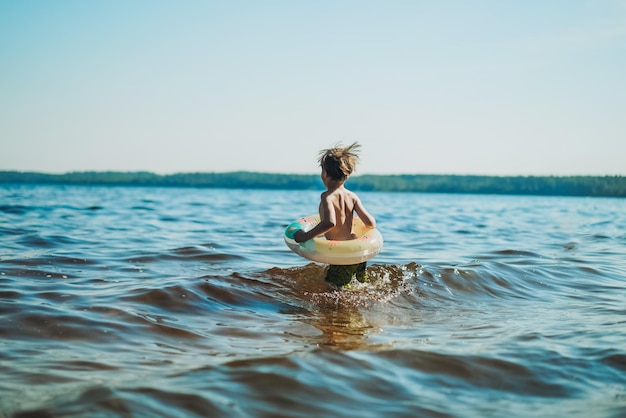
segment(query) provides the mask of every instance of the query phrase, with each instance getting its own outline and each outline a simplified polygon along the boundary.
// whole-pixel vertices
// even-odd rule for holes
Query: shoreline
[[[560,196],[601,197],[626,197],[626,176],[496,176],[474,175],[436,175],[430,174],[368,175],[352,176],[348,182],[349,188],[355,191],[429,193]],[[319,190],[322,185],[318,174],[279,174],[255,172],[227,172],[181,173],[161,175],[149,172],[101,172],[95,171],[54,174],[34,172],[8,171],[0,171],[0,184],[33,184],[152,187],[185,187],[208,188],[289,190]]]

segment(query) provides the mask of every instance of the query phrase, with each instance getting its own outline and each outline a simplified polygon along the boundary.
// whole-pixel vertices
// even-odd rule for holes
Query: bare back
[[[328,223],[334,226],[325,233],[325,238],[333,240],[347,240],[357,238],[352,229],[354,215],[355,211],[367,227],[375,227],[375,221],[363,207],[357,195],[343,187],[339,187],[336,189],[327,191],[322,193],[319,211],[322,222]]]

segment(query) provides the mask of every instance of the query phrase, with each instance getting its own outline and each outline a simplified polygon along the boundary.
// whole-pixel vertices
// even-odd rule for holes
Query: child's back
[[[357,195],[342,186],[333,190],[328,190],[321,195],[320,212],[320,217],[323,219],[330,218],[334,226],[324,234],[326,238],[332,240],[347,240],[357,238],[352,229],[354,215],[355,211],[367,227],[375,228],[375,220],[363,207]],[[329,212],[327,216],[324,212],[326,206]]]

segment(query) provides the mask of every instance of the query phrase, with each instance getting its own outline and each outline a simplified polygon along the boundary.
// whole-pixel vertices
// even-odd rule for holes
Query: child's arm
[[[359,198],[355,194],[355,201],[354,210],[365,225],[370,228],[376,228],[376,223],[375,218],[365,209],[361,202]]]
[[[294,240],[298,243],[304,242],[314,238],[323,234],[335,227],[336,221],[335,211],[331,209],[331,204],[326,196],[322,196],[320,204],[320,215],[321,221],[313,228],[307,232],[298,229],[294,235]]]

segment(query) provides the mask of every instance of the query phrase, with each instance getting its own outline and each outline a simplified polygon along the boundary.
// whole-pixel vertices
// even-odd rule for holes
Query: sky
[[[363,146],[357,174],[590,175],[626,175],[626,0],[323,0],[205,1],[137,0],[0,0],[0,170],[64,173],[74,171],[149,171],[157,173],[252,171],[301,174],[318,172],[317,155],[321,149],[357,141]]]

